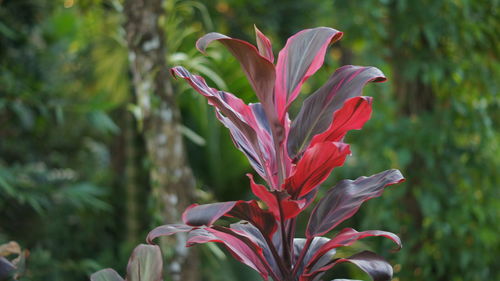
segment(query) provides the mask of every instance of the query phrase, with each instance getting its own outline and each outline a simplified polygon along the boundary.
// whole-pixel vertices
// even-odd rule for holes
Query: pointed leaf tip
[[[304,82],[311,76],[322,66],[328,46],[342,37],[342,32],[326,27],[319,27],[317,28],[302,30],[288,39],[286,45],[279,53],[276,68],[275,103],[276,110],[281,121],[286,113],[288,108],[298,95]]]
[[[149,233],[145,241],[149,244],[154,244],[153,240],[159,237],[165,236],[169,236],[180,232],[186,232],[190,231],[194,228],[193,227],[182,224],[167,224],[169,225],[164,225],[157,227],[151,231]]]
[[[274,61],[274,55],[273,53],[271,41],[258,29],[256,25],[254,25],[254,30],[255,28],[257,46],[260,54],[270,62],[273,63]]]

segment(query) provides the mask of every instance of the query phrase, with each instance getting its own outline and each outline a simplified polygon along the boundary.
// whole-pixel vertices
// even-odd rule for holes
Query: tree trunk
[[[194,180],[191,169],[187,166],[182,136],[179,129],[180,125],[180,113],[176,104],[165,59],[166,49],[163,31],[159,25],[159,19],[164,13],[162,0],[127,0],[124,7],[126,36],[129,52],[130,67],[133,78],[133,85],[141,115],[139,122],[144,137],[151,166],[150,171],[151,186],[156,210],[162,217],[163,223],[173,223],[178,221],[183,210],[192,201],[194,192]],[[186,235],[182,234],[175,237],[176,241],[169,240],[169,246],[175,250],[172,258],[166,261],[169,269],[170,278],[175,281],[199,281],[196,254],[184,247]]]

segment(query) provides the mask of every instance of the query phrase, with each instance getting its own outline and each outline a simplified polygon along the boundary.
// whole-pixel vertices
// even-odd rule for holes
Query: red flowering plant
[[[401,247],[400,239],[393,233],[378,230],[358,231],[351,228],[342,229],[332,238],[323,237],[342,222],[355,214],[363,202],[381,195],[385,187],[405,180],[398,170],[389,170],[367,177],[341,181],[331,188],[313,209],[309,219],[304,238],[295,238],[297,218],[315,199],[320,185],[327,178],[334,168],[342,165],[351,152],[349,145],[342,141],[349,130],[359,130],[371,116],[372,97],[361,96],[363,87],[369,82],[383,82],[387,79],[378,68],[347,65],[336,70],[326,83],[305,100],[296,118],[290,121],[288,109],[299,93],[304,82],[320,68],[323,63],[328,46],[342,38],[342,33],[326,26],[302,31],[289,38],[284,48],[280,51],[275,65],[270,40],[256,28],[257,47],[247,42],[217,33],[209,33],[198,40],[196,46],[202,53],[213,40],[222,43],[240,63],[260,102],[247,105],[235,95],[209,87],[202,77],[192,74],[182,67],[178,66],[171,69],[173,76],[183,78],[214,107],[218,119],[229,129],[236,147],[246,155],[255,171],[265,180],[267,186],[256,183],[252,175],[248,175],[252,192],[265,204],[259,204],[257,200],[225,202],[201,205],[195,204],[187,208],[182,217],[184,223],[159,226],[148,234],[147,242],[152,243],[155,238],[189,231],[187,246],[209,242],[220,242],[238,260],[256,270],[264,280],[287,281],[307,281],[320,280],[326,271],[340,263],[348,262],[354,264],[376,281],[392,279],[392,266],[381,257],[369,251],[364,251],[348,257],[336,257],[336,248],[349,246],[364,237],[379,236],[389,238]],[[223,217],[236,218],[239,222],[225,226],[217,221]]]

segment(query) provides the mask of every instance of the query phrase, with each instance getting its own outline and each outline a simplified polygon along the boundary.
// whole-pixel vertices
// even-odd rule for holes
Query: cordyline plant
[[[342,229],[332,238],[323,237],[342,222],[355,214],[363,202],[381,195],[385,187],[405,180],[398,170],[389,170],[367,177],[341,181],[330,189],[314,208],[310,216],[304,238],[295,238],[297,217],[302,212],[314,201],[320,185],[329,175],[334,168],[342,165],[350,153],[350,146],[342,141],[349,130],[359,130],[371,116],[372,97],[361,96],[363,87],[369,82],[383,82],[387,79],[378,68],[347,65],[336,70],[326,83],[305,100],[297,116],[292,122],[289,117],[288,109],[299,93],[304,82],[320,68],[323,63],[328,46],[342,37],[342,33],[326,26],[302,31],[289,38],[284,48],[280,51],[275,65],[270,40],[256,28],[257,48],[247,42],[216,33],[209,33],[198,40],[196,46],[202,53],[212,41],[219,41],[231,52],[240,63],[260,102],[248,105],[232,94],[211,88],[202,77],[191,74],[183,67],[174,67],[171,71],[174,76],[185,79],[194,89],[207,98],[209,104],[215,107],[217,118],[229,129],[236,147],[246,155],[255,171],[265,180],[267,186],[256,183],[252,175],[248,175],[252,192],[267,205],[259,204],[257,200],[224,202],[202,205],[194,204],[187,208],[182,217],[184,224],[171,224],[158,227],[149,233],[147,240],[151,244],[155,238],[189,231],[187,246],[209,242],[221,242],[235,258],[258,272],[264,280],[287,281],[306,281],[320,280],[326,271],[340,263],[349,262],[360,268],[376,281],[391,280],[393,267],[381,257],[369,251],[364,251],[348,257],[336,257],[336,248],[349,246],[364,237],[379,236],[389,238],[401,247],[400,239],[393,233],[378,230],[358,231],[351,228]],[[223,217],[236,218],[239,222],[225,226],[217,221]]]

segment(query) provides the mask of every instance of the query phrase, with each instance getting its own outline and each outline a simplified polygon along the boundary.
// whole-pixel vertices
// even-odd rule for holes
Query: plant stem
[[[274,258],[278,265],[283,276],[286,276],[290,274],[290,272],[289,267],[288,269],[284,263],[283,265],[283,261],[279,255],[279,254],[271,239],[266,235],[264,235],[264,237],[269,247]]]
[[[285,221],[283,208],[281,203],[280,196],[277,192],[275,194],[278,204],[280,216],[280,224],[281,234],[283,249],[283,257],[284,257],[287,268],[290,268],[291,264],[290,254],[289,245],[287,238],[287,235],[285,227]]]

